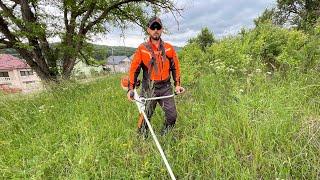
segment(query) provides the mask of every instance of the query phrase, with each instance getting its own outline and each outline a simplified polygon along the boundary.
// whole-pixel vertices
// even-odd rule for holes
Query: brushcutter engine
[[[129,89],[130,81],[129,76],[123,76],[121,79],[121,86],[124,90],[128,90]],[[135,87],[139,87],[141,83],[142,82],[138,79],[135,84]]]

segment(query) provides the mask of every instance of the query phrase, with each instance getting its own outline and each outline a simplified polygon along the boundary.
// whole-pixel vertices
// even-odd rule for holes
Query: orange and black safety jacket
[[[139,74],[141,69],[143,70],[143,77],[142,86],[146,83],[147,79],[153,81],[155,85],[160,84],[166,83],[170,83],[170,74],[171,72],[174,82],[174,86],[180,86],[180,68],[179,61],[173,46],[168,43],[164,42],[160,39],[160,44],[158,49],[154,44],[151,43],[150,38],[149,41],[141,44],[137,49],[132,60],[129,75],[129,90],[134,89]]]

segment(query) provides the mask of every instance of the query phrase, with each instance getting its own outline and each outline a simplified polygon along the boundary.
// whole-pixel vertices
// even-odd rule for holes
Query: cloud
[[[170,34],[163,35],[163,39],[170,42],[175,45],[182,46],[186,44],[187,40],[197,35],[203,27],[207,27],[214,33],[217,38],[220,38],[224,36],[233,35],[240,31],[241,28],[252,28],[254,25],[253,20],[263,12],[265,8],[269,8],[275,5],[275,0],[188,0],[184,1],[179,1],[178,4],[180,7],[184,7],[184,11],[182,13],[182,17],[178,17],[178,24],[171,14],[165,14],[161,16],[163,23]],[[137,47],[144,40],[145,36],[142,32],[142,28],[134,27],[125,31],[126,35],[124,41],[127,46]],[[119,31],[116,30],[109,34],[105,40],[100,42],[100,44],[117,45],[123,45],[123,39],[121,40]]]
[[[141,28],[137,27],[132,27],[122,32],[120,29],[116,28],[111,32],[105,35],[95,36],[92,40],[93,43],[102,45],[119,46],[136,47],[140,44],[143,43],[146,37],[145,37],[144,33]]]

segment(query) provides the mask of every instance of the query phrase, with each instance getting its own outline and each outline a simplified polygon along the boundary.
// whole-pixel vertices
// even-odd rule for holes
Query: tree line
[[[89,59],[91,47],[88,42],[92,36],[106,33],[116,27],[123,29],[128,28],[129,25],[133,23],[144,28],[151,15],[162,10],[173,13],[181,11],[176,6],[173,1],[153,0],[64,0],[58,1],[36,0],[32,1],[24,0],[0,0],[0,48],[12,48],[16,50],[37,73],[42,80],[47,81],[59,81],[59,79],[69,79],[77,59]],[[61,42],[56,46],[50,46],[49,41],[50,38],[58,38]],[[58,67],[61,61],[62,68]]]
[[[97,61],[104,61],[110,56],[113,54],[115,56],[125,56],[129,57],[134,53],[135,49],[136,48],[131,47],[119,46],[114,46],[100,45],[96,45],[92,44],[92,50],[91,55],[92,53],[92,58]],[[17,57],[22,58],[16,50],[11,48],[3,48],[5,49],[0,49],[0,53],[7,54],[9,54]]]

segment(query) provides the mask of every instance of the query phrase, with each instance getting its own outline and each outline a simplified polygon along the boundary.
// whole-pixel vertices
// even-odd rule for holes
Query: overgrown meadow
[[[298,31],[280,29],[269,25],[249,31],[243,32],[237,36],[226,38],[215,43],[204,51],[196,44],[189,44],[179,53],[180,57],[183,77],[182,81],[187,92],[175,98],[179,112],[175,129],[166,136],[158,137],[177,179],[310,179],[320,179],[320,107],[319,38],[319,34],[308,35]],[[67,82],[52,86],[42,93],[29,95],[0,96],[0,177],[4,179],[20,178],[49,179],[168,179],[169,177],[164,164],[151,137],[145,140],[136,134],[138,112],[135,104],[126,100],[126,92],[120,88],[120,75],[112,75],[87,83]],[[158,108],[152,120],[153,127],[158,135],[164,121],[162,111]]]

